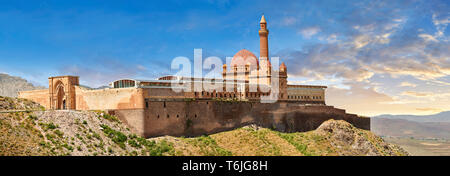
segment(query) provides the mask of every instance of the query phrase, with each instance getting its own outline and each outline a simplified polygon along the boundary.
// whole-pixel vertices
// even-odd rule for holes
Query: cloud
[[[294,25],[297,21],[297,19],[293,17],[286,17],[281,20],[281,25],[285,26],[289,26]]]
[[[326,39],[328,43],[332,43],[337,42],[337,35],[335,34],[331,34],[326,38],[328,39]]]
[[[360,35],[355,37],[353,42],[355,47],[358,49],[363,47],[367,45],[367,43],[368,45],[370,41],[370,37],[367,35]]]
[[[386,30],[384,26],[368,25],[364,29],[358,28],[358,33],[350,33],[343,37],[341,37],[346,39],[338,42],[321,43],[308,46],[301,50],[286,50],[276,53],[281,57],[289,61],[288,69],[295,70],[293,75],[308,77],[315,77],[319,79],[335,77],[340,77],[351,80],[362,81],[369,79],[375,74],[388,74],[394,77],[401,76],[413,76],[422,80],[435,80],[450,74],[450,46],[448,41],[439,40],[430,35],[411,33],[412,29],[404,29],[402,30],[400,26]],[[390,25],[389,22],[384,25]],[[363,31],[366,33],[359,33]]]
[[[437,13],[433,13],[432,18],[433,23],[435,26],[437,31],[435,35],[438,37],[442,37],[443,36],[445,31],[447,27],[450,22],[450,16],[446,15],[438,15]]]
[[[145,66],[141,65],[137,65],[136,67],[137,69],[142,71],[146,71],[147,69]]]
[[[403,87],[417,87],[417,85],[412,83],[406,82],[401,82],[400,86]]]
[[[345,89],[334,87],[330,87],[326,90],[327,104],[332,105],[336,107],[346,109],[350,113],[355,113],[360,115],[371,116],[377,115],[381,112],[394,114],[403,113],[407,110],[412,110],[414,109],[401,104],[396,104],[386,105],[395,101],[393,98],[385,94],[378,92],[372,87],[367,87],[363,84],[350,84],[350,89]]]
[[[426,41],[438,42],[438,41],[434,36],[427,34],[419,34],[419,38],[420,37]]]
[[[302,29],[299,31],[302,36],[308,39],[309,39],[313,36],[320,32],[322,30],[318,27],[310,27]]]
[[[408,91],[404,91],[406,92],[402,92],[401,95],[403,95],[415,97],[423,97],[434,96],[434,93],[430,92],[424,92]]]
[[[445,30],[449,22],[447,5],[441,3],[442,10],[437,9],[434,5],[424,1],[410,2],[365,1],[358,4],[354,11],[332,14],[340,17],[331,19],[333,27],[328,23],[316,23],[299,31],[306,40],[317,35],[320,42],[311,42],[299,49],[288,49],[280,50],[276,55],[285,60],[290,74],[290,79],[296,79],[309,80],[304,83],[322,80],[340,80],[339,87],[350,87],[346,89],[331,87],[327,89],[327,104],[345,108],[352,112],[364,114],[389,113],[415,113],[419,114],[428,113],[422,108],[450,109],[449,105],[442,104],[443,102],[450,103],[450,82],[446,81],[450,74],[450,44]],[[431,27],[424,25],[424,20],[428,20]],[[417,9],[417,6],[429,7],[425,9]],[[418,90],[403,90],[407,88],[413,88]],[[415,84],[405,81],[414,80]],[[439,89],[440,93],[434,93]]]
[[[416,108],[416,110],[421,111],[423,111],[431,113],[438,113],[444,111],[442,109],[438,108]]]

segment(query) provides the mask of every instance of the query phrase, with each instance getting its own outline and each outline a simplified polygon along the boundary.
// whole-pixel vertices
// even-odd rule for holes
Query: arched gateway
[[[57,77],[50,77],[49,80],[50,108],[59,110],[62,109],[76,109],[76,101],[75,86],[80,84],[79,83],[79,78],[76,76],[61,76]]]
[[[57,94],[56,92],[57,97],[56,102],[57,100],[56,106],[57,104],[56,109],[67,109],[66,106],[65,98],[66,98],[65,92],[64,90],[64,86],[62,82],[58,82],[56,86],[56,90]]]

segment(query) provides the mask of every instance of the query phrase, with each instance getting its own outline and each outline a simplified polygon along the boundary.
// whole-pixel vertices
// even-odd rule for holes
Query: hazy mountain
[[[450,122],[450,111],[447,111],[436,114],[430,115],[421,115],[423,116],[417,115],[381,115],[373,117],[374,118],[394,119],[403,119],[411,121],[422,122]]]
[[[371,118],[371,131],[378,135],[382,136],[403,137],[426,138],[435,138],[450,139],[450,122],[422,122],[412,121],[401,119]]]
[[[0,96],[13,97],[17,97],[17,92],[27,90],[46,89],[45,87],[39,86],[35,86],[24,79],[19,77],[11,76],[7,74],[0,73]]]

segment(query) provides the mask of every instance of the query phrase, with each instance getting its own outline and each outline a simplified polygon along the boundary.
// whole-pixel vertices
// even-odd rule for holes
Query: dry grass
[[[275,132],[268,129],[260,129],[256,130],[248,127],[237,129],[232,131],[215,134],[211,136],[217,143],[221,147],[232,152],[233,155],[244,156],[269,156],[273,155],[280,156],[300,156],[302,155],[294,146],[290,144],[285,140],[279,137]]]
[[[34,155],[32,156],[41,155],[49,155],[50,151],[42,145],[45,141],[45,140],[42,134],[34,125],[31,119],[23,119],[19,116],[14,113],[8,114],[0,114],[0,155],[7,156],[23,156]],[[14,119],[21,119],[21,121],[17,121]]]

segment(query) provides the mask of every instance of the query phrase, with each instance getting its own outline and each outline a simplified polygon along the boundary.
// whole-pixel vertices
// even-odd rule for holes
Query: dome
[[[233,56],[231,63],[231,67],[238,66],[244,66],[249,63],[251,70],[256,69],[259,67],[259,62],[256,56],[251,52],[245,49],[243,49],[241,50]]]

